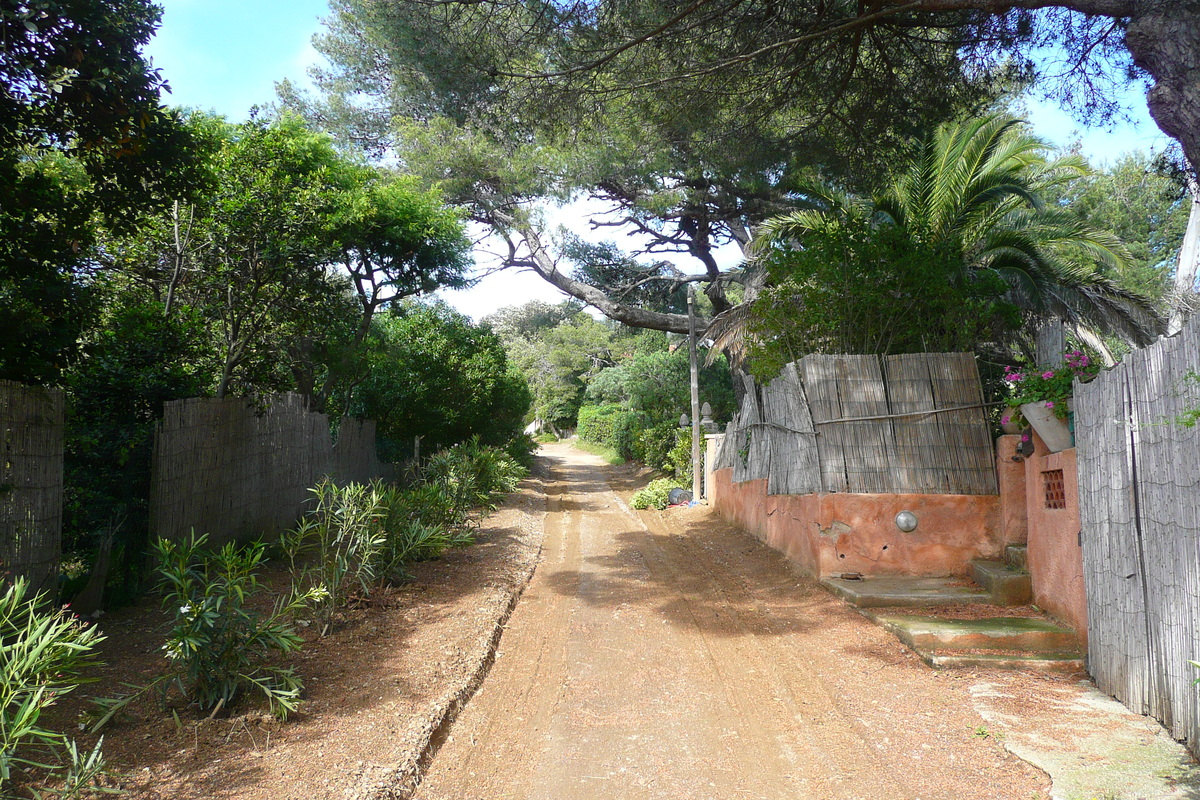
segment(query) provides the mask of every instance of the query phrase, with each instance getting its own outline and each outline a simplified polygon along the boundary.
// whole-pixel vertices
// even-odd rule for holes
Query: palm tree
[[[1061,318],[1093,343],[1103,346],[1098,334],[1115,335],[1138,344],[1150,342],[1162,329],[1164,323],[1150,299],[1122,288],[1102,273],[1122,270],[1131,256],[1115,235],[1091,227],[1068,208],[1047,205],[1041,198],[1048,189],[1086,174],[1087,166],[1077,155],[1048,161],[1049,145],[1025,131],[1022,120],[1000,114],[942,126],[913,161],[881,195],[867,201],[823,188],[811,193],[814,207],[771,219],[760,228],[751,247],[751,259],[784,242],[803,248],[805,234],[851,223],[893,227],[933,251],[949,248],[960,255],[964,276],[992,270],[1008,287],[1007,298],[1031,318]],[[745,322],[754,315],[752,308],[741,308],[715,321],[709,335],[721,343],[732,344],[745,335]]]

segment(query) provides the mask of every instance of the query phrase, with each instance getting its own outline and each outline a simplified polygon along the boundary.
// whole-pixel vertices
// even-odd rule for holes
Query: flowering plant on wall
[[[1066,420],[1068,411],[1066,401],[1072,396],[1074,379],[1078,378],[1085,382],[1092,379],[1099,371],[1099,366],[1094,364],[1088,355],[1076,349],[1065,354],[1065,365],[1051,369],[1024,369],[1006,366],[1004,380],[1008,384],[1009,396],[1005,401],[1009,407],[1001,422],[1011,421],[1022,426],[1026,424],[1019,407],[1032,402],[1052,410],[1056,417]]]

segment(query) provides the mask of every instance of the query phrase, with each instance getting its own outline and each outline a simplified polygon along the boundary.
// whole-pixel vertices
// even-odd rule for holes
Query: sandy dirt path
[[[1045,798],[1046,776],[1006,752],[973,709],[967,690],[974,676],[935,674],[886,634],[793,570],[785,559],[702,508],[636,513],[625,504],[632,484],[594,457],[559,444],[542,450],[551,462],[543,558],[507,626],[488,680],[451,728],[415,796],[426,800],[620,798],[789,798],[854,800]]]

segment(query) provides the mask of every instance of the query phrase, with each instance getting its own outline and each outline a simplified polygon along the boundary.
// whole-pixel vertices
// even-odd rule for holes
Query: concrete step
[[[949,619],[932,617],[868,613],[869,617],[894,634],[905,644],[918,652],[996,650],[1051,654],[1056,653],[1072,653],[1076,658],[1083,655],[1079,639],[1073,630],[1041,617],[996,617],[981,619]]]
[[[1000,606],[1019,606],[1032,602],[1032,585],[1029,573],[1021,569],[1016,569],[1002,562],[982,560],[971,561],[973,579],[991,595],[991,603]]]
[[[1005,562],[1010,566],[1017,569],[1023,570],[1027,570],[1027,545],[1007,545],[1005,549]]]
[[[1068,675],[1086,675],[1086,660],[1075,653],[1014,655],[1006,654],[964,654],[958,653],[918,652],[923,661],[930,666],[937,668],[997,669],[1030,671]]]
[[[834,594],[858,608],[898,607],[913,608],[989,603],[992,599],[990,594],[976,586],[962,586],[963,580],[959,578],[940,578],[897,576],[868,576],[858,580],[828,577],[821,580],[821,584]]]

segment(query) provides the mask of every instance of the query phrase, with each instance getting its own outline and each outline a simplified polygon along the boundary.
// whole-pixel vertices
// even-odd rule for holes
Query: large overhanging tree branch
[[[886,173],[888,165],[942,119],[989,102],[1009,75],[962,62],[962,36],[910,11],[917,4],[794,2],[783,6],[766,0],[696,0],[683,6],[640,0],[626,4],[424,0],[334,0],[332,30],[317,43],[333,66],[316,76],[325,101],[312,103],[281,86],[282,99],[322,126],[396,152],[404,166],[443,186],[448,196],[476,210],[476,217],[524,248],[513,266],[527,266],[556,287],[628,324],[684,331],[683,315],[637,303],[651,284],[668,292],[676,277],[625,271],[623,284],[610,285],[556,265],[562,260],[533,222],[509,212],[530,200],[590,196],[610,204],[615,219],[631,220],[643,253],[685,253],[695,258],[714,314],[732,307],[725,290],[736,281],[752,295],[758,275],[720,270],[713,249],[729,241],[745,247],[756,224],[803,201],[796,191],[816,171],[851,186],[866,187]],[[661,91],[638,91],[638,85],[663,82]],[[879,21],[895,22],[882,35]]]
[[[653,311],[620,302],[598,287],[578,280],[559,268],[558,262],[545,245],[541,235],[523,214],[504,210],[491,210],[488,216],[496,231],[508,243],[509,255],[506,260],[510,266],[528,268],[561,291],[597,309],[609,318],[631,326],[680,333],[688,333],[688,318],[686,314],[676,314]],[[525,248],[523,252],[514,236],[519,237]]]

